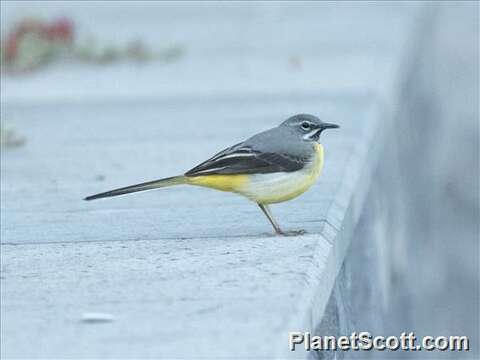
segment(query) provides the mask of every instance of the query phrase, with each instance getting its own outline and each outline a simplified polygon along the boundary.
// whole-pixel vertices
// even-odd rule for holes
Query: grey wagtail
[[[304,233],[304,230],[286,232],[282,231],[267,205],[291,200],[308,190],[319,176],[324,163],[324,153],[323,146],[318,142],[323,129],[338,128],[338,125],[324,122],[314,116],[306,114],[299,114],[289,118],[277,127],[257,134],[246,140],[222,151],[187,172],[183,175],[165,178],[117,189],[87,197],[85,200],[92,200],[176,185],[185,184],[206,187],[239,194],[257,203],[272,225],[276,233],[282,235],[295,235]]]

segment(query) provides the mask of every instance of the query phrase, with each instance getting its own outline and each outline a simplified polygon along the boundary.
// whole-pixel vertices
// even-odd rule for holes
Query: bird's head
[[[312,115],[306,114],[299,114],[293,116],[289,118],[280,125],[282,127],[287,127],[291,129],[294,133],[299,135],[303,140],[308,141],[318,141],[321,133],[326,129],[339,128],[339,125],[328,123],[322,121],[318,118]]]

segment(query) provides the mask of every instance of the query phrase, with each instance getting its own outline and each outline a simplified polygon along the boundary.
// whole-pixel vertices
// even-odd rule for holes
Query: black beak
[[[339,125],[331,123],[325,123],[325,122],[320,125],[320,128],[323,132],[323,130],[328,129],[339,128]]]

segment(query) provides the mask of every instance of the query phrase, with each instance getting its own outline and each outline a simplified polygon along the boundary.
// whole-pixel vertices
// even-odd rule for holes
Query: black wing
[[[289,172],[299,170],[303,168],[309,159],[305,158],[300,158],[281,153],[271,153],[258,151],[247,145],[240,143],[224,150],[216,155],[185,173],[186,176],[212,175],[215,174],[246,174],[261,173],[284,172]]]

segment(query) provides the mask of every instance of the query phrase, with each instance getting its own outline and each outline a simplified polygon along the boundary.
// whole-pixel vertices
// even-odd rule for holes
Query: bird
[[[324,149],[320,141],[320,137],[323,131],[327,129],[339,128],[339,125],[325,122],[313,115],[307,114],[298,114],[288,118],[276,127],[259,133],[239,143],[225,149],[181,175],[151,181],[112,190],[89,196],[84,199],[88,201],[178,185],[191,185],[210,188],[217,190],[239,194],[256,203],[268,219],[277,235],[292,236],[304,234],[304,230],[283,231],[271,213],[269,205],[288,201],[306,192],[315,182],[320,175],[324,164]]]

